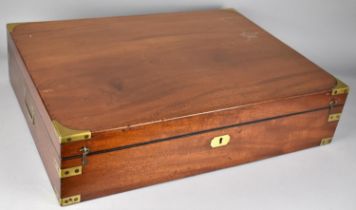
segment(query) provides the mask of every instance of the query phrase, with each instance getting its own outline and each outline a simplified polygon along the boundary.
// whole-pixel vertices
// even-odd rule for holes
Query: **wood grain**
[[[9,66],[10,70],[9,74],[11,83],[20,106],[32,135],[35,144],[47,173],[50,181],[55,192],[58,198],[60,197],[61,185],[57,170],[61,167],[61,159],[57,150],[51,140],[52,139],[47,131],[47,128],[43,119],[42,116],[44,110],[40,111],[41,107],[38,104],[38,97],[34,96],[35,89],[29,87],[30,82],[24,73],[22,64],[15,47],[14,46],[10,37],[8,37],[9,47],[8,56],[9,54]],[[28,112],[26,105],[33,110],[34,120],[34,124],[29,117]],[[38,173],[33,171],[28,172],[31,173]],[[54,144],[57,146],[59,144]]]
[[[173,119],[264,101],[309,94],[330,90],[335,84],[335,79],[317,66],[238,13],[230,10],[207,11],[124,17],[117,17],[81,20],[32,23],[18,25],[13,32],[12,36],[51,118],[57,120],[70,128],[90,130],[95,133],[114,129],[118,130]]]
[[[33,100],[32,106],[38,110],[37,117],[40,120],[44,122],[44,127],[42,132],[46,132],[49,136],[47,139],[54,148],[58,157],[60,153],[61,154],[60,150],[61,148],[57,137],[53,128],[52,121],[43,102],[35,85],[19,52],[14,42],[13,41],[11,33],[8,33],[8,52],[9,72],[10,80],[14,89],[20,105],[24,106],[25,97],[28,96]],[[28,114],[24,113],[25,117]]]
[[[328,114],[342,112],[347,94],[332,96],[331,91],[336,84],[335,78],[235,11],[227,10],[204,11],[149,15],[31,23],[20,24],[8,35],[10,78],[20,105],[26,116],[26,103],[32,107],[36,117],[34,126],[27,117],[28,124],[54,189],[60,198],[80,194],[84,200],[245,163],[291,152],[319,145],[322,138],[333,137],[338,122],[328,122]],[[70,128],[90,130],[93,136],[90,140],[74,142],[60,145],[52,124],[53,119]],[[56,167],[66,168],[82,165],[80,149],[84,146],[90,148],[89,163],[84,167],[82,175],[59,179]],[[210,141],[213,137],[228,134],[232,137],[229,145],[215,149],[210,148]]]
[[[328,92],[289,98],[283,100],[269,101],[237,108],[224,110],[203,115],[199,115],[168,121],[141,126],[118,131],[110,131],[94,133],[92,139],[85,141],[74,142],[70,144],[61,145],[61,155],[63,158],[80,155],[80,149],[84,146],[89,147],[92,152],[105,150],[127,146],[161,139],[170,138],[191,133],[205,131],[211,129],[215,129],[227,126],[260,120],[295,113],[322,108],[328,108],[331,100],[337,101],[336,106],[343,106],[346,98],[345,95],[333,97]],[[327,115],[324,119],[327,120]]]
[[[110,152],[89,156],[89,164],[84,168],[83,175],[62,179],[62,197],[81,194],[83,200],[91,199],[96,197],[119,192],[179,178],[262,159],[319,145],[322,138],[333,136],[337,123],[328,123],[325,119],[329,112],[328,108],[319,111],[251,124],[187,137]],[[210,141],[213,137],[227,134],[231,135],[231,141],[227,146],[214,149],[210,147]],[[68,167],[80,164],[80,159],[64,160],[63,166]]]

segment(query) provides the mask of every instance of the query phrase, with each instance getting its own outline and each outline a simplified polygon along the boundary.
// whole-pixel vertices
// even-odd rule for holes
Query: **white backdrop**
[[[184,179],[139,189],[94,200],[65,208],[67,209],[218,209],[343,209],[356,210],[356,52],[356,0],[244,0],[238,1],[220,0],[182,0],[178,1],[148,0],[133,1],[127,0],[103,0],[99,1],[89,0],[70,0],[55,1],[35,0],[31,1],[9,0],[0,0],[0,208],[5,210],[16,209],[60,209],[17,102],[8,80],[6,54],[6,42],[5,23],[107,16],[128,15],[210,8],[230,7],[234,8],[326,70],[332,73],[350,85],[352,90],[332,144],[270,159]]]

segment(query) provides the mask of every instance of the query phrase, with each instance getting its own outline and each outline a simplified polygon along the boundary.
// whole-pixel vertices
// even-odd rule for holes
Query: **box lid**
[[[336,81],[332,76],[280,41],[238,13],[232,10],[212,10],[206,11],[120,17],[28,23],[19,24],[13,30],[11,35],[50,117],[54,121],[67,128],[90,131],[93,138],[89,140],[93,147],[100,147],[106,138],[110,144],[121,146],[199,131],[202,127],[212,129],[229,122],[223,120],[212,122],[215,113],[270,101],[275,101],[329,91],[335,86]],[[257,116],[264,119],[270,113],[266,111]],[[79,146],[83,143],[71,142],[71,147],[75,145]],[[77,153],[73,151],[64,154],[69,156]],[[246,115],[243,121],[248,121],[250,116]],[[193,121],[203,116],[202,120]],[[141,132],[133,134],[135,130]]]

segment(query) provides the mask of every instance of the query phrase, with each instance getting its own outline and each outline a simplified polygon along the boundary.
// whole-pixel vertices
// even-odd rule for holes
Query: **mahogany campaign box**
[[[228,9],[164,14],[57,21],[8,24],[8,43],[10,76],[12,84],[55,192],[62,206],[102,196],[270,157],[311,147],[330,143],[339,120],[349,87],[235,11]]]

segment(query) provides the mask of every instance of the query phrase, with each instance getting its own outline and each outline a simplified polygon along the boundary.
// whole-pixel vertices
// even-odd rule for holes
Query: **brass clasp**
[[[82,151],[82,163],[83,167],[88,163],[87,156],[90,152],[90,149],[89,148],[84,146],[84,148],[83,146],[80,150],[81,153]]]

